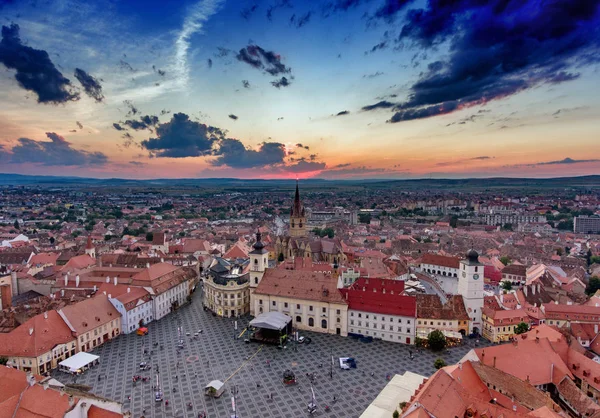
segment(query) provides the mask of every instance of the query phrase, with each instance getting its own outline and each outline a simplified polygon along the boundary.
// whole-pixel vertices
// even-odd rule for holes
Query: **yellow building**
[[[483,330],[483,336],[491,342],[497,342],[510,341],[516,334],[517,325],[522,322],[530,324],[530,319],[525,310],[521,309],[509,310],[494,310],[488,307],[485,307],[482,312]]]

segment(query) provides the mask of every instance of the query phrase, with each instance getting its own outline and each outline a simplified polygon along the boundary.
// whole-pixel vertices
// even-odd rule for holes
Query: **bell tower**
[[[472,249],[466,253],[466,258],[460,261],[458,285],[458,294],[462,295],[465,307],[470,319],[469,333],[476,331],[480,334],[482,333],[482,316],[481,312],[484,304],[484,265],[478,261],[478,253]]]
[[[296,188],[294,201],[291,209],[290,220],[289,235],[292,237],[306,237],[306,219],[305,210],[301,203],[299,191],[298,180],[296,182]]]
[[[250,263],[249,279],[250,281],[250,311],[251,315],[255,315],[254,308],[253,294],[260,282],[265,272],[265,270],[268,266],[268,251],[262,242],[262,235],[259,230],[256,234],[256,241],[253,246],[253,250],[249,253]]]

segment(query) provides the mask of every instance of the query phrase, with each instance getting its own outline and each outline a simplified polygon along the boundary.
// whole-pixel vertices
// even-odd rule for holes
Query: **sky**
[[[0,0],[0,172],[109,178],[307,178],[344,179],[379,178],[550,177],[600,174],[600,0],[270,0],[86,1],[64,0]]]

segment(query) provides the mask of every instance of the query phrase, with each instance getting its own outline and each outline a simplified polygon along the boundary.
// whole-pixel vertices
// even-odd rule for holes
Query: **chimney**
[[[19,293],[19,289],[17,275],[16,271],[12,271],[11,274],[11,280],[12,296],[17,296]]]
[[[146,264],[146,268],[150,268],[150,264],[148,261]]]
[[[29,328],[29,335],[32,335],[34,331],[34,328]]]
[[[93,290],[95,293],[97,290],[97,285],[94,285]]]
[[[77,276],[76,274],[76,287],[79,287],[80,279],[79,273]]]
[[[106,278],[106,283],[109,283],[110,282],[110,278],[108,275]]]
[[[61,289],[61,297],[64,297],[65,293],[65,290],[63,289]]]
[[[68,286],[68,277],[66,274],[64,277],[64,285],[65,287]]]
[[[496,356],[494,356],[493,359],[493,366],[495,369],[496,365]]]
[[[116,286],[118,283],[118,279],[115,275],[114,280],[114,285]]]
[[[108,294],[108,298],[111,299],[112,297],[112,295],[110,294]]]
[[[536,286],[534,283],[532,286],[532,295],[535,295],[536,293]]]
[[[130,287],[127,288],[127,293],[130,293],[131,291]]]
[[[541,290],[541,284],[538,283],[537,286],[537,288],[538,294]]]

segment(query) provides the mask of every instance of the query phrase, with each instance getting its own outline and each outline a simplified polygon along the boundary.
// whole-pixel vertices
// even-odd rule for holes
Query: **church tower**
[[[268,266],[268,250],[265,249],[264,243],[262,243],[262,238],[259,230],[256,235],[256,241],[253,246],[253,250],[249,253],[250,263],[249,279],[250,281],[250,315],[257,315],[254,311],[254,301],[253,294],[260,282],[265,272],[265,270]]]
[[[289,233],[290,237],[306,237],[306,219],[305,210],[301,203],[300,198],[299,190],[298,181],[297,181],[294,201],[291,209],[290,220],[290,224]]]
[[[466,255],[467,258],[460,261],[460,270],[458,282],[458,294],[462,295],[465,307],[470,319],[469,333],[476,332],[482,334],[482,315],[481,311],[484,305],[484,265],[478,261],[478,253],[472,249]]]

